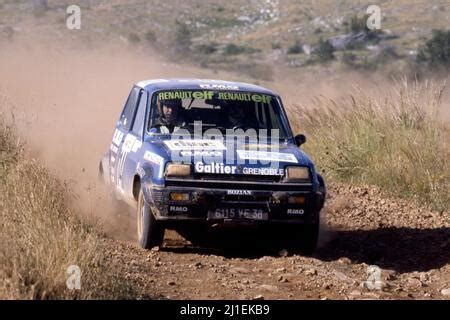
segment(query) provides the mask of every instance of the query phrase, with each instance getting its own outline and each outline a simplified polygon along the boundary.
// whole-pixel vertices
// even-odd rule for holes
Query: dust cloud
[[[20,136],[26,141],[27,147],[32,156],[41,160],[53,173],[69,182],[76,194],[74,204],[85,214],[110,220],[113,208],[105,206],[107,194],[98,181],[98,164],[103,154],[108,150],[115,124],[132,85],[142,79],[184,76],[188,75],[198,77],[205,76],[204,72],[174,65],[160,59],[150,51],[133,53],[119,45],[104,46],[96,49],[82,48],[75,50],[67,46],[47,43],[41,39],[33,44],[16,42],[9,45],[0,52],[0,68],[1,72],[0,89],[1,113],[12,121]]]

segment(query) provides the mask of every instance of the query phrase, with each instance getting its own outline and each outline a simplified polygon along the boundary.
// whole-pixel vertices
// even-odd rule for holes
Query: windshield
[[[288,131],[282,119],[282,111],[278,100],[275,96],[258,93],[229,91],[185,90],[158,91],[152,98],[151,112],[147,132],[154,134],[171,134],[184,129],[191,134],[201,126],[202,133],[210,129],[217,129],[226,135],[238,130],[245,131],[253,130],[258,136],[263,132],[269,136],[277,134],[282,139],[288,138]]]

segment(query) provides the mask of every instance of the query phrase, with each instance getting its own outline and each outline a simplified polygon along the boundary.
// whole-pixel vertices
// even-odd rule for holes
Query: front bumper
[[[192,222],[205,223],[211,225],[219,223],[268,224],[300,224],[318,222],[319,214],[323,206],[325,195],[318,192],[313,192],[311,183],[296,184],[264,182],[232,181],[216,181],[172,179],[166,181],[166,186],[149,185],[147,190],[149,195],[148,201],[157,220],[168,225],[176,225],[181,223]],[[226,208],[231,208],[237,210],[251,209],[261,210],[267,213],[267,218],[262,220],[239,218],[216,218],[209,213]],[[174,192],[181,193],[190,193],[189,201],[171,201],[169,195]],[[302,196],[305,200],[303,204],[290,204],[287,199],[294,196]],[[241,189],[246,192],[240,193]]]

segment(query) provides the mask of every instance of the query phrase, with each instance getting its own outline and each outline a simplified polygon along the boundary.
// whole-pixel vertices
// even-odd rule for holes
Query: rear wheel
[[[159,246],[163,243],[164,235],[164,229],[158,222],[151,211],[150,207],[145,200],[142,190],[140,190],[138,199],[137,214],[137,226],[138,240],[141,247],[146,249],[150,249],[154,247]]]

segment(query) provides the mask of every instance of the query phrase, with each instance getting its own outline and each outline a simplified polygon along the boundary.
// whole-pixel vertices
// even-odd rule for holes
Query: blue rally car
[[[138,239],[142,247],[151,248],[162,244],[165,229],[173,229],[195,244],[211,243],[211,235],[214,230],[227,230],[229,237],[238,228],[246,230],[261,230],[269,241],[290,250],[304,254],[311,254],[316,247],[319,230],[320,212],[323,207],[326,195],[324,180],[316,171],[313,163],[300,147],[306,140],[304,134],[293,136],[280,96],[268,89],[251,84],[214,80],[190,79],[159,79],[142,81],[133,86],[116,126],[109,149],[101,160],[99,169],[102,180],[108,185],[116,198],[129,204],[136,214]]]

